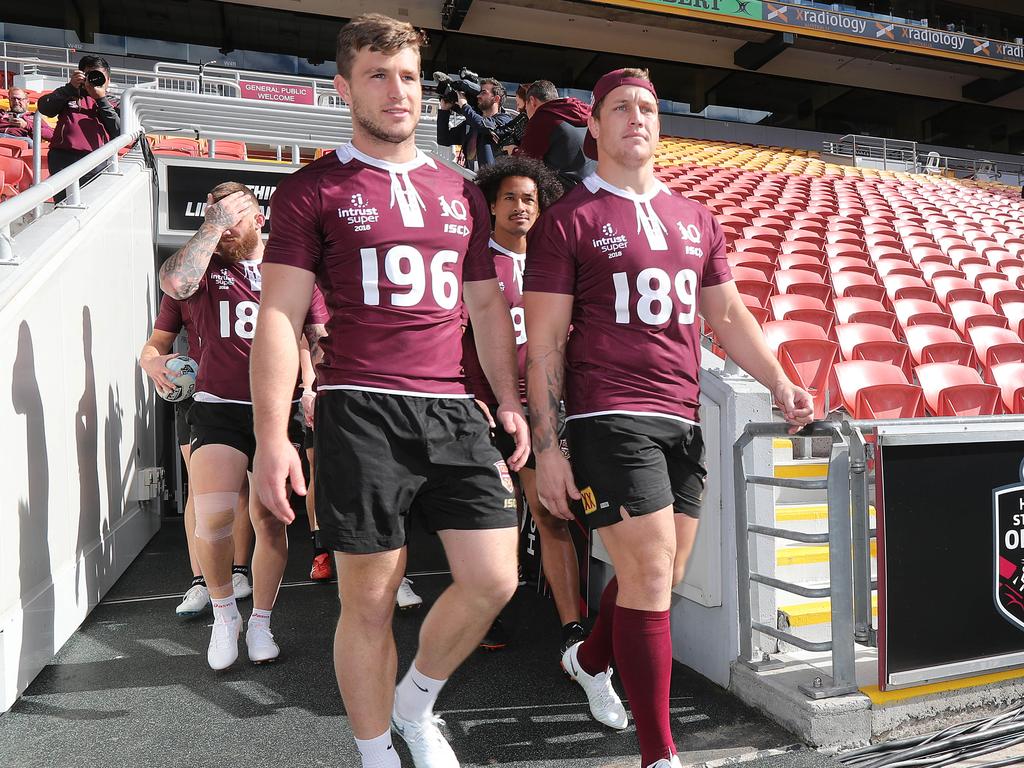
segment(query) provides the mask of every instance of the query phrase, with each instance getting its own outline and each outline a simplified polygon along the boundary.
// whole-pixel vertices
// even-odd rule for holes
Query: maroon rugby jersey
[[[669,191],[660,181],[651,193],[641,196],[616,188],[594,174],[546,211],[529,233],[525,291],[573,294],[572,330],[566,354],[566,408],[569,419],[608,413],[630,413],[667,416],[697,423],[699,401],[699,294],[701,286],[713,286],[731,280],[721,229],[708,209]]]
[[[195,331],[188,302],[182,302],[169,295],[164,294],[161,299],[159,311],[154,326],[156,330],[177,334],[184,328],[187,336],[189,354],[198,364],[201,360],[202,352],[201,339]]]
[[[525,254],[516,254],[502,247],[492,239],[489,245],[500,287],[505,298],[509,305],[516,340],[519,375],[519,385],[521,400],[525,404],[526,331],[522,295]],[[497,405],[497,400],[482,369],[477,353],[471,325],[466,330],[464,338],[465,350],[464,363],[469,391],[478,399],[490,405]]]
[[[281,180],[271,201],[273,229],[263,258],[269,263],[282,263],[315,272],[329,308],[328,337],[323,340],[324,360],[317,370],[318,389],[357,389],[409,395],[468,397],[462,362],[462,282],[495,279],[494,265],[487,248],[491,217],[482,193],[474,184],[419,152],[410,163],[396,164],[369,157],[349,144]]]
[[[260,261],[246,260],[230,264],[214,255],[196,291],[185,303],[192,315],[195,329],[202,341],[203,359],[197,376],[195,400],[201,402],[227,402],[250,403],[249,360],[258,317],[261,288]],[[305,325],[326,323],[327,316],[322,294],[314,285],[310,309],[305,320]]]

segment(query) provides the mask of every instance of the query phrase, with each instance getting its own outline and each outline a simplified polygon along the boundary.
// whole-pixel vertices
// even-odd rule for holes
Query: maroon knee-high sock
[[[617,577],[613,577],[603,591],[596,621],[589,635],[578,650],[577,661],[584,671],[591,675],[602,673],[610,666],[613,653],[613,627],[618,589]]]
[[[672,665],[672,652],[669,611],[644,611],[620,607],[616,607],[613,631],[613,641],[617,670],[627,694],[635,723],[641,752],[641,765],[648,766],[660,759],[670,758],[676,751],[671,732],[669,712],[669,700]]]

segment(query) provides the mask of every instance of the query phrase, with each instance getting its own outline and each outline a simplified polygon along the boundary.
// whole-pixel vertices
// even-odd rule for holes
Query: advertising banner
[[[246,99],[283,103],[313,105],[315,100],[314,90],[312,86],[241,80],[239,84],[241,89],[241,98]]]

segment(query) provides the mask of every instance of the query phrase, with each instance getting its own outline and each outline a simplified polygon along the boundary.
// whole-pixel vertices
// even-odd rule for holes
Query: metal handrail
[[[831,652],[833,677],[830,683],[799,687],[810,698],[825,698],[857,691],[855,664],[852,532],[850,509],[850,448],[839,423],[813,422],[796,434],[801,437],[831,437],[832,449],[827,480],[787,479],[746,474],[744,467],[744,450],[758,437],[776,437],[789,435],[791,427],[786,423],[749,423],[734,445],[735,489],[740,647],[739,662],[759,672],[779,665],[767,658],[755,658],[753,652],[753,633],[758,632],[808,651]],[[828,494],[828,530],[826,534],[806,534],[776,527],[750,524],[747,506],[747,493],[751,485],[761,485],[808,489],[826,487]],[[810,588],[750,570],[750,535],[758,535],[814,543],[827,542],[829,547],[829,586],[821,588]],[[830,598],[832,635],[829,641],[813,642],[753,619],[751,611],[751,584],[760,584],[807,597]]]
[[[10,228],[13,222],[42,206],[45,201],[59,192],[67,190],[64,207],[82,207],[80,197],[80,178],[105,163],[111,163],[109,173],[118,173],[119,151],[142,138],[142,133],[121,135],[59,172],[0,204],[0,264],[18,264],[17,255],[14,251]]]

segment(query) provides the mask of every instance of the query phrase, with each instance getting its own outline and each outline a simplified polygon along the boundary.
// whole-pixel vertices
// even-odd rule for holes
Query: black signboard
[[[1024,664],[1024,583],[1020,572],[1024,563],[1024,487],[1021,482],[1024,439],[950,444],[886,444],[882,437],[878,465],[879,687],[886,689]]]
[[[267,170],[257,170],[252,163],[243,168],[224,163],[205,167],[193,161],[192,163],[166,163],[167,229],[171,230],[193,232],[202,224],[207,196],[210,190],[223,182],[234,181],[246,184],[255,194],[266,220],[263,231],[266,235],[270,230],[270,199],[279,181],[297,169],[293,166],[269,166]]]

